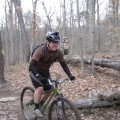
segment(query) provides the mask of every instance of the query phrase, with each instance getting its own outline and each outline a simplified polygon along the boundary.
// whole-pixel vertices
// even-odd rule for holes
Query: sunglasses
[[[51,41],[53,44],[59,44],[59,42]]]

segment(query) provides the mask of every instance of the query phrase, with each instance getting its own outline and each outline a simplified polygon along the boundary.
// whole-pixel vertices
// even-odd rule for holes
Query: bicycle
[[[56,80],[51,80],[51,82],[53,85],[54,86],[53,89],[50,90],[42,93],[43,95],[48,92],[51,92],[50,96],[48,98],[44,104],[42,105],[44,106],[40,106],[40,111],[44,114],[46,109],[48,108],[48,120],[81,120],[80,114],[77,108],[71,101],[64,97],[62,93],[58,90],[58,85],[66,81],[68,79],[64,80],[61,80],[58,76]],[[37,120],[37,118],[38,117],[34,116],[34,107],[33,96],[34,90],[33,88],[28,86],[28,87],[23,88],[23,89],[20,96],[20,103],[22,112],[24,116],[25,120],[29,120],[32,119]],[[56,74],[58,75],[57,72]]]

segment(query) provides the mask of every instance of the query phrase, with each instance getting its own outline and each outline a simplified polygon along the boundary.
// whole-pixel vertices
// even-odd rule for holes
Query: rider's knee
[[[35,90],[38,92],[42,92],[43,91],[43,87],[37,87]]]

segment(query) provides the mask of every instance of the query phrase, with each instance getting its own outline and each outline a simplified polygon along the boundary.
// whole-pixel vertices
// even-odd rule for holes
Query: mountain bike
[[[43,114],[44,115],[46,110],[47,112],[48,110],[48,114],[47,119],[50,120],[81,120],[81,117],[79,112],[76,106],[69,100],[63,96],[63,95],[58,88],[58,85],[64,82],[69,79],[64,80],[60,79],[59,78],[58,76],[57,79],[53,80],[51,80],[51,82],[53,86],[54,87],[50,90],[42,93],[43,95],[47,93],[47,92],[51,92],[50,96],[48,98],[44,104],[42,105],[44,106],[40,106],[40,110]],[[34,115],[34,105],[33,96],[34,90],[33,88],[28,86],[28,87],[23,88],[23,89],[20,96],[20,103],[22,112],[24,116],[25,120],[35,120],[39,119]],[[57,72],[56,74],[58,75]]]

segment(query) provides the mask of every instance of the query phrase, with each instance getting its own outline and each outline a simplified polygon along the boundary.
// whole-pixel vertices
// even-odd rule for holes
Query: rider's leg
[[[43,95],[41,99],[40,104],[42,106],[46,100],[47,100],[51,93],[52,92],[47,92],[47,93]],[[54,87],[52,85],[48,84],[44,87],[44,91],[48,91],[52,89]]]
[[[37,87],[35,90],[34,94],[34,98],[35,108],[34,112],[35,116],[39,117],[43,117],[43,115],[40,110],[39,108],[39,104],[43,90],[43,87]]]
[[[39,104],[43,90],[43,87],[38,87],[35,89],[34,96],[35,109],[39,109]]]
[[[51,92],[44,94],[41,99],[40,103],[41,107],[50,95],[51,93]]]

